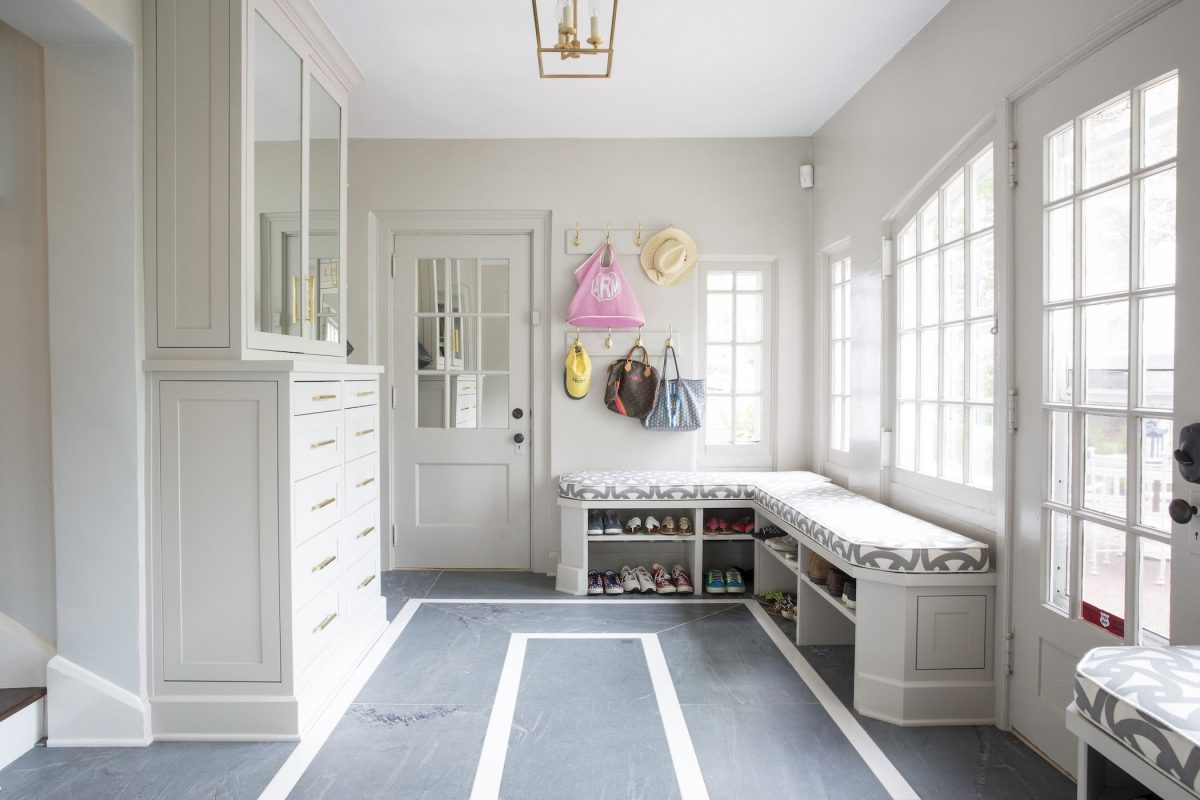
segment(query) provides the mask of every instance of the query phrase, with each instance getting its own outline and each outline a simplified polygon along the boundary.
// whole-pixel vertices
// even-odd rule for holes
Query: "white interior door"
[[[1063,726],[1077,660],[1092,646],[1196,640],[1195,590],[1177,585],[1196,575],[1197,557],[1187,555],[1187,530],[1172,527],[1166,504],[1196,487],[1181,481],[1171,460],[1175,431],[1200,417],[1200,355],[1194,345],[1197,328],[1185,312],[1200,300],[1200,275],[1195,262],[1196,235],[1177,223],[1200,210],[1200,65],[1193,33],[1200,28],[1200,3],[1180,3],[1108,45],[1018,103],[1013,111],[1020,174],[1014,197],[1017,385],[1021,392],[1015,478],[1013,726],[1068,771],[1074,772],[1076,742]]]
[[[396,235],[395,242],[392,373],[396,388],[392,448],[396,534],[394,565],[403,568],[483,568],[528,569],[530,565],[530,240],[527,235]]]

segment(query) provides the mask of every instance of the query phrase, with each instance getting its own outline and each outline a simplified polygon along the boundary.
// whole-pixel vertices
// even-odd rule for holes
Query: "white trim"
[[[658,635],[646,635],[641,639],[660,715],[665,732],[682,800],[708,800],[709,796],[698,760]]]
[[[515,712],[521,674],[529,637],[521,634],[512,634],[499,680],[491,714],[476,769],[470,800],[493,800],[499,796],[511,730]]]
[[[819,329],[815,364],[820,377],[816,384],[818,396],[815,400],[819,428],[815,437],[817,456],[814,460],[821,474],[837,473],[848,482],[851,463],[850,441],[846,442],[846,450],[836,450],[831,445],[831,356],[832,334],[830,327],[832,316],[831,293],[833,285],[830,270],[833,264],[843,261],[848,262],[852,269],[851,276],[843,282],[846,290],[853,295],[852,284],[854,278],[851,237],[844,237],[822,249],[815,295],[816,307],[814,311]],[[853,387],[849,389],[845,414],[849,414],[853,395]],[[848,327],[845,339],[853,352],[853,336]],[[843,365],[844,371],[849,369],[849,359]],[[852,299],[850,305],[853,312]]]
[[[149,701],[57,654],[47,663],[47,687],[48,747],[91,746],[146,746],[152,742]]]
[[[54,646],[42,639],[32,631],[5,614],[0,613],[0,686],[41,686],[45,684],[47,662],[57,654]]]
[[[39,697],[36,701],[0,722],[0,771],[33,747],[46,733],[45,697]]]

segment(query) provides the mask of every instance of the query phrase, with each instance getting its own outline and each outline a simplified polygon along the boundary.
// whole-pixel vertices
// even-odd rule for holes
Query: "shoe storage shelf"
[[[745,500],[663,501],[640,500],[632,501],[607,500],[587,501],[559,498],[561,558],[557,570],[556,587],[558,591],[575,595],[587,595],[587,575],[590,570],[619,572],[622,565],[680,564],[690,573],[697,597],[708,594],[704,588],[704,570],[737,566],[747,577],[746,592],[732,597],[750,597],[753,591],[748,573],[754,562],[753,537],[748,533],[717,533],[704,531],[705,521],[713,517],[720,517],[732,523],[747,517],[755,519],[753,504]],[[636,516],[644,522],[651,515],[661,522],[671,516],[677,523],[683,516],[690,520],[692,531],[689,535],[624,533],[625,522]],[[620,534],[588,535],[588,511],[615,511],[624,531]]]

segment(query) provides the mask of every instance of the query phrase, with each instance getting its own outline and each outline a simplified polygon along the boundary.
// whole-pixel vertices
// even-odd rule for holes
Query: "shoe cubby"
[[[734,507],[707,507],[702,510],[701,520],[703,537],[710,541],[749,541],[753,539],[751,532],[756,528],[756,511],[751,507],[746,506]]]

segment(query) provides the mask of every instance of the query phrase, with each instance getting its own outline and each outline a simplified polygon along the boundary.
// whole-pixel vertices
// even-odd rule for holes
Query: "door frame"
[[[392,510],[395,506],[392,459],[395,450],[391,419],[394,378],[391,367],[395,311],[393,306],[392,273],[393,238],[398,235],[525,235],[530,239],[530,359],[530,569],[550,575],[558,558],[550,558],[558,543],[552,540],[552,505],[549,438],[551,408],[548,363],[550,325],[546,324],[545,309],[549,308],[549,275],[547,267],[551,232],[551,211],[528,210],[451,210],[443,211],[369,211],[367,263],[375,267],[367,270],[368,363],[386,365],[382,381],[386,413],[380,414],[381,438],[384,450],[380,469],[385,488],[380,497],[380,522],[384,532],[382,562],[388,570],[394,567],[395,527]]]

